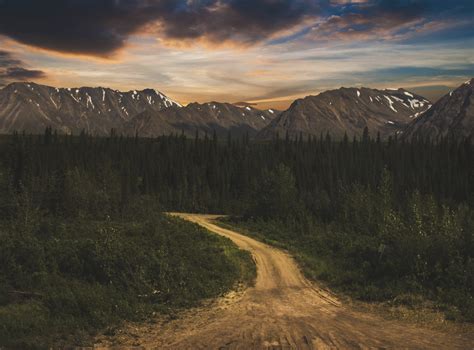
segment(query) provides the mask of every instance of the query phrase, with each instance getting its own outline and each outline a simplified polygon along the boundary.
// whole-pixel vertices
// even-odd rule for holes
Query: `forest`
[[[308,139],[283,137],[269,142],[250,141],[248,137],[220,139],[215,135],[198,135],[193,140],[179,134],[154,138],[123,137],[112,131],[110,137],[97,138],[83,133],[77,136],[60,135],[48,128],[43,135],[14,134],[0,138],[0,286],[0,324],[7,324],[0,331],[0,341],[18,335],[43,331],[58,324],[87,332],[86,324],[108,325],[112,317],[137,318],[132,310],[182,305],[222,293],[243,276],[248,280],[252,274],[249,257],[224,240],[208,235],[194,226],[160,214],[170,211],[230,214],[224,223],[253,233],[263,240],[286,247],[295,254],[309,276],[357,299],[411,304],[420,299],[431,301],[451,319],[474,322],[474,146],[471,139],[426,139],[400,140],[394,137],[384,141],[366,130],[361,138],[334,140],[328,135]],[[28,313],[38,314],[29,325],[21,319]],[[82,320],[70,318],[69,314],[81,314]],[[117,306],[122,312],[112,312]],[[210,266],[219,270],[211,273]]]

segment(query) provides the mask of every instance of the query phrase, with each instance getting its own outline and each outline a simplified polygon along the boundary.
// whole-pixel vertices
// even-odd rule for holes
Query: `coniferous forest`
[[[232,252],[228,242],[202,234],[176,235],[182,224],[159,213],[170,211],[230,214],[223,224],[254,232],[261,239],[284,246],[294,252],[307,274],[359,299],[374,301],[414,302],[420,298],[432,301],[451,319],[474,321],[474,146],[471,140],[442,139],[405,141],[394,138],[384,141],[365,132],[361,139],[332,140],[329,135],[306,139],[277,138],[270,142],[254,142],[247,137],[218,140],[216,136],[198,135],[193,139],[178,135],[148,139],[122,137],[112,132],[109,138],[97,138],[86,135],[64,137],[48,129],[40,136],[17,134],[2,137],[0,147],[1,232],[0,239],[0,323],[7,325],[0,332],[5,338],[35,330],[39,333],[48,327],[77,327],[86,332],[91,319],[99,326],[110,324],[110,317],[129,317],[138,304],[143,310],[150,301],[156,306],[178,305],[221,293],[240,277],[249,257],[238,251]],[[91,304],[101,306],[102,314],[97,314],[90,308],[80,312],[82,320],[68,318],[67,313]],[[25,325],[21,318],[24,313],[36,313],[35,321]],[[220,269],[221,273],[206,277],[210,270],[196,260]],[[145,243],[150,250],[136,252],[135,242]],[[53,294],[55,285],[62,285],[69,293]],[[124,315],[112,312],[118,301],[127,304],[120,307]],[[145,298],[129,297],[129,290]],[[107,301],[105,295],[117,296]]]

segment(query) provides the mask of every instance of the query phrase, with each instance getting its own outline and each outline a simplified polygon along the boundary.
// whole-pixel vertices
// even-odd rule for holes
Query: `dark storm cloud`
[[[3,67],[9,67],[7,66],[17,65],[21,64],[21,61],[17,59],[13,58],[12,54],[9,52],[2,50],[0,50],[0,69]]]
[[[163,39],[195,39],[202,38],[215,43],[231,40],[238,43],[250,44],[267,39],[276,33],[295,26],[308,17],[336,15],[350,20],[365,19],[356,30],[369,31],[378,28],[370,23],[382,18],[396,24],[410,21],[414,18],[451,10],[454,14],[473,14],[471,1],[453,1],[421,0],[359,0],[355,1],[343,0],[157,0],[0,0],[0,33],[25,44],[62,52],[107,56],[123,46],[129,36],[144,30],[156,30]]]
[[[271,35],[277,32],[291,27],[301,22],[303,18],[317,12],[319,5],[316,1],[244,0],[236,0],[232,1],[206,1],[206,6],[202,6],[202,2],[195,2],[199,4],[187,11],[176,12],[164,18],[164,32],[167,37],[182,39],[206,37],[212,41],[217,42],[228,40],[233,40],[245,43],[251,43],[266,39]]]
[[[57,51],[105,56],[123,46],[130,35],[139,31],[151,23],[159,25],[165,37],[176,39],[189,39],[207,37],[214,41],[233,39],[237,41],[252,42],[262,39],[276,31],[289,27],[299,22],[307,13],[312,12],[315,5],[313,1],[298,0],[294,1],[272,0],[234,0],[230,1],[214,0],[174,1],[166,0],[27,0],[0,0],[0,33],[26,44]]]
[[[7,79],[16,80],[26,80],[33,79],[42,78],[46,76],[44,72],[39,70],[31,70],[21,67],[10,67],[5,70],[3,74],[1,73],[0,72],[0,77],[3,77]]]
[[[136,31],[140,26],[154,18],[155,8],[148,10],[146,5],[139,1],[87,0],[0,0],[0,33],[26,44],[63,52],[80,53],[86,53],[98,55],[104,55],[115,50],[123,45],[127,36]]]
[[[11,53],[0,49],[0,87],[10,82],[17,81],[21,81],[32,80],[46,77],[46,75],[43,71],[39,70],[32,70],[24,67],[24,63],[20,60],[15,58]]]

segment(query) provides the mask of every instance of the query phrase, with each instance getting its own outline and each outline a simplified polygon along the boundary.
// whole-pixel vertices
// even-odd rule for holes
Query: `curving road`
[[[196,223],[215,233],[229,238],[242,249],[251,251],[257,266],[257,277],[255,286],[240,293],[232,293],[210,306],[189,312],[184,317],[168,322],[135,328],[131,336],[126,333],[119,339],[115,339],[114,344],[129,345],[140,345],[146,348],[173,349],[388,349],[474,349],[474,335],[466,333],[460,334],[449,334],[421,328],[398,321],[387,321],[375,315],[355,311],[343,305],[334,297],[320,289],[304,277],[291,257],[282,251],[230,230],[214,225],[213,220],[218,216],[189,214],[171,214]]]

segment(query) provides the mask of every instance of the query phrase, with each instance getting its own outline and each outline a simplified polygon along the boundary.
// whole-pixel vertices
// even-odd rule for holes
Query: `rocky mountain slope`
[[[284,112],[258,134],[258,138],[266,139],[274,138],[276,134],[283,138],[287,132],[292,138],[301,134],[306,137],[310,135],[317,136],[328,133],[337,138],[342,138],[346,132],[349,137],[362,135],[364,128],[368,127],[371,134],[375,136],[379,131],[382,137],[386,137],[403,129],[409,122],[418,117],[432,105],[427,99],[403,89],[393,90],[378,90],[366,88],[342,88],[337,90],[326,91],[316,96],[310,96],[295,101],[288,110]]]
[[[0,91],[0,133],[10,133],[14,131],[25,131],[33,133],[42,133],[47,126],[51,127],[65,133],[78,133],[83,130],[94,135],[104,135],[109,134],[112,128],[118,128],[124,123],[143,111],[159,111],[165,108],[180,105],[158,91],[150,90],[122,92],[106,88],[90,88],[86,87],[72,89],[56,88],[30,83],[12,83]]]
[[[227,135],[229,131],[235,136],[243,135],[247,134],[252,137],[256,135],[259,131],[267,125],[278,115],[278,111],[270,110],[262,111],[249,106],[244,106],[240,107],[227,103],[210,102],[204,104],[192,103],[185,107],[174,107],[165,109],[158,112],[147,111],[140,114],[128,122],[124,124],[123,133],[129,135],[137,133],[141,137],[150,137],[155,136],[164,132],[168,134],[170,133],[183,132],[189,136],[194,136],[197,130],[200,134],[207,133],[211,135],[215,130],[217,135],[221,137]]]
[[[184,107],[157,91],[150,89],[139,91],[122,92],[106,88],[87,88],[61,89],[30,83],[12,83],[0,91],[0,133],[10,133],[14,131],[36,133],[43,133],[46,127],[50,127],[61,132],[77,134],[83,130],[93,135],[108,135],[113,128],[124,134],[151,137],[183,132],[192,137],[196,131],[211,134],[215,131],[220,135],[226,135],[229,130],[234,134],[248,133],[251,137],[264,127],[278,114],[272,110],[263,111],[247,106],[239,107],[231,104],[214,102],[203,104],[193,103]]]
[[[422,137],[428,137],[432,139],[448,135],[459,138],[474,136],[474,78],[473,78],[443,97],[433,105],[430,109],[417,119],[408,125],[406,129],[403,133],[403,138]]]

